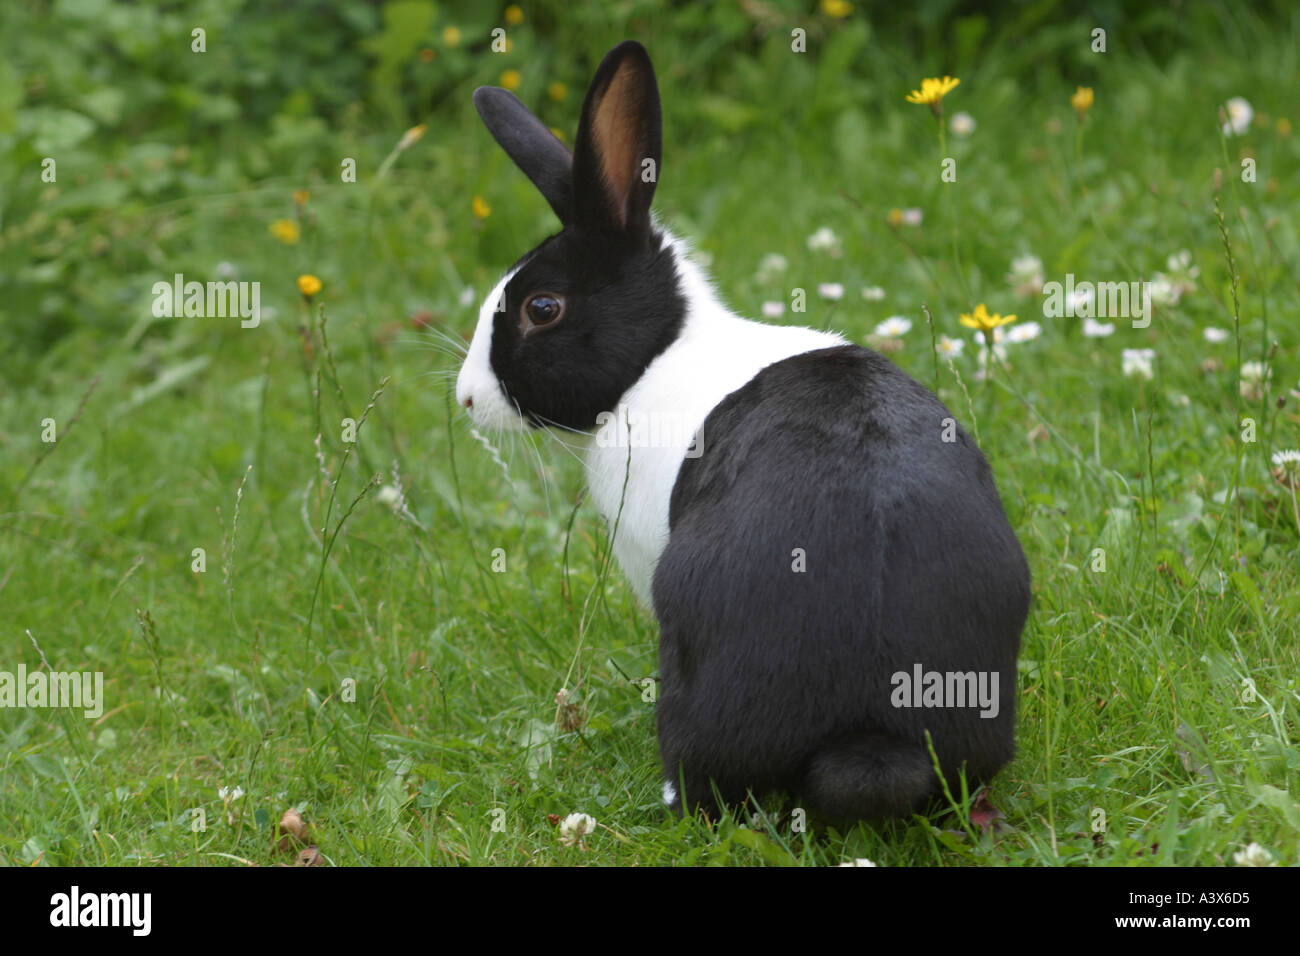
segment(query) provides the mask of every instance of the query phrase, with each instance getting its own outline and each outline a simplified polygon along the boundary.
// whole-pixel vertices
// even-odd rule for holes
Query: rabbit
[[[685,244],[651,217],[662,152],[660,97],[653,67],[644,46],[627,40],[604,56],[586,95],[572,152],[509,91],[483,86],[473,101],[489,132],[547,201],[563,227],[512,266],[485,299],[456,386],[456,397],[477,426],[494,429],[556,428],[581,445],[590,497],[611,528],[614,554],[637,595],[653,608],[660,627],[657,721],[665,803],[676,813],[716,813],[769,793],[783,792],[825,820],[846,822],[908,815],[929,806],[963,771],[968,781],[986,781],[1014,755],[1016,659],[1030,601],[1030,571],[981,451],[934,394],[880,355],[831,332],[757,323],[725,308]],[[988,707],[955,703],[968,675],[992,686]]]

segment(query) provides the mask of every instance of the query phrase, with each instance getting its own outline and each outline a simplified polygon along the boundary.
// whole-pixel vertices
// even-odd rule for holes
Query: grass
[[[892,359],[936,391],[968,428],[974,423],[1034,572],[1034,602],[1020,660],[1018,755],[990,791],[1004,828],[990,836],[963,812],[836,832],[796,833],[773,799],[760,825],[669,820],[660,808],[653,696],[657,626],[609,562],[607,531],[583,496],[580,466],[555,440],[473,435],[449,391],[479,300],[507,265],[554,227],[548,209],[461,103],[373,180],[402,130],[360,140],[357,184],[336,183],[334,166],[271,173],[235,192],[203,192],[99,214],[63,213],[47,189],[49,243],[59,218],[114,237],[68,289],[81,322],[36,355],[8,357],[0,399],[0,668],[50,667],[104,672],[107,702],[97,721],[63,710],[0,710],[0,862],[20,865],[273,864],[272,827],[290,806],[311,822],[310,840],[329,864],[830,864],[865,856],[881,865],[1217,865],[1254,841],[1288,864],[1300,860],[1297,619],[1300,615],[1300,544],[1289,492],[1270,475],[1270,454],[1300,445],[1298,186],[1294,104],[1274,78],[1296,75],[1295,20],[1157,60],[1117,47],[1086,74],[1098,95],[1079,136],[1065,82],[982,59],[944,103],[977,118],[974,136],[946,139],[958,180],[942,184],[934,118],[902,97],[936,68],[882,51],[865,64],[865,32],[839,53],[862,69],[823,93],[814,63],[786,67],[780,36],[736,71],[754,106],[733,131],[717,128],[743,104],[735,89],[711,98],[672,66],[671,37],[643,36],[659,66],[667,131],[658,214],[709,256],[723,298],[744,315],[805,288],[809,310],[781,320],[840,330],[860,343],[889,314],[914,321]],[[1194,287],[1146,327],[1085,339],[1078,320],[1041,318],[1040,299],[1017,297],[1004,277],[1015,254],[1039,254],[1047,279],[1146,280],[1185,248],[1200,271]],[[263,325],[243,330],[236,319],[152,319],[147,289],[177,272],[206,281],[221,263],[262,284]],[[941,336],[969,335],[957,319],[979,302],[1044,327],[980,382],[974,342],[951,364],[933,361],[923,307]],[[1257,123],[1241,138],[1218,135],[1215,109],[1233,94],[1251,99]],[[581,811],[600,822],[581,847],[560,845],[551,816]],[[278,243],[268,223],[295,216],[292,189],[309,188],[297,245]],[[1266,359],[1273,377],[1261,394],[1243,398],[1237,370]],[[1151,380],[1121,374],[1122,348],[1155,350]],[[842,257],[809,251],[803,239],[826,225],[842,238]],[[761,282],[754,271],[769,252],[788,258],[786,274]],[[310,308],[295,290],[301,272],[325,283]],[[889,225],[889,209],[922,208],[920,227]],[[555,117],[573,134],[577,90]],[[838,303],[816,295],[823,282],[845,284]],[[1228,343],[1205,342],[1205,325],[1232,330]],[[1256,183],[1238,175],[1247,152],[1258,162]],[[40,441],[44,418],[57,421],[57,444]],[[469,213],[474,194],[492,208],[481,222]],[[862,285],[883,286],[883,301],[863,301]]]

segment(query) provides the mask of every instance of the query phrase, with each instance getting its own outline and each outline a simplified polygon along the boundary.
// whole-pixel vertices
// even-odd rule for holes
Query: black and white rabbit
[[[480,427],[555,427],[587,433],[585,463],[592,499],[615,531],[614,552],[637,593],[653,606],[661,628],[658,721],[665,799],[672,808],[716,809],[715,792],[728,804],[780,789],[830,820],[907,815],[940,791],[925,732],[954,791],[959,770],[972,782],[990,778],[1013,754],[1017,652],[1030,598],[1029,570],[981,452],[935,395],[876,353],[827,332],[750,322],[726,310],[680,241],[653,222],[650,209],[661,167],[661,109],[654,69],[643,46],[628,40],[607,53],[586,94],[573,154],[516,97],[501,88],[479,88],[473,100],[488,130],[547,200],[564,227],[516,263],[486,298],[457,385],[457,399]],[[901,688],[898,677],[928,673],[995,676],[993,707],[961,706]],[[653,420],[663,423],[654,442],[636,441],[628,426]],[[621,426],[624,440],[605,440]]]

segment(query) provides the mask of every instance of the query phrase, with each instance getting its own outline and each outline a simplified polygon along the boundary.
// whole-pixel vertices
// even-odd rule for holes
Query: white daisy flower
[[[913,207],[901,210],[901,221],[903,225],[912,226],[921,226],[923,218],[923,213],[921,209]]]
[[[823,283],[818,285],[818,293],[824,298],[832,301],[836,301],[842,298],[844,293],[844,286],[840,283]]]
[[[1041,326],[1035,322],[1027,322],[1011,326],[1006,335],[1006,342],[1020,344],[1034,340],[1041,335]]]
[[[945,335],[941,335],[938,340],[936,348],[940,356],[948,359],[952,359],[960,356],[964,347],[964,339],[951,339]]]
[[[1036,295],[1041,292],[1044,282],[1043,264],[1040,258],[1030,254],[1015,257],[1011,264],[1011,269],[1007,276],[1007,280],[1015,289],[1016,294],[1023,296],[1029,296]]]
[[[1300,451],[1290,449],[1276,452],[1272,455],[1272,461],[1275,466],[1271,473],[1273,478],[1280,484],[1289,489],[1293,495],[1300,490]],[[1300,530],[1300,512],[1296,512],[1297,529]]]
[[[1239,866],[1276,866],[1270,851],[1252,841],[1244,850],[1233,853],[1233,862]]]
[[[1167,261],[1168,273],[1162,276],[1171,284],[1177,299],[1196,290],[1196,280],[1200,273],[1199,267],[1192,264],[1192,257],[1189,251],[1183,250],[1168,257]]]
[[[768,282],[776,279],[787,270],[788,266],[787,258],[774,252],[763,257],[758,268],[757,277],[760,282]]]
[[[1230,333],[1226,330],[1214,327],[1206,327],[1203,331],[1203,336],[1206,341],[1215,344],[1223,343],[1230,338]]]
[[[467,286],[460,292],[458,299],[459,305],[463,307],[467,307],[473,305],[476,298],[473,287]]]
[[[886,297],[885,289],[877,286],[866,286],[861,289],[861,294],[864,300],[869,301],[879,301]]]
[[[561,823],[559,829],[559,841],[566,846],[580,845],[583,838],[593,832],[597,826],[594,818],[581,812],[568,815]]]
[[[1174,273],[1186,273],[1194,277],[1199,276],[1199,267],[1192,265],[1192,254],[1186,249],[1170,255],[1167,259],[1167,268]]]
[[[1294,450],[1284,450],[1273,453],[1271,460],[1276,467],[1277,466],[1287,473],[1300,475],[1300,451]]]
[[[1164,273],[1156,272],[1148,283],[1148,288],[1152,304],[1159,306],[1172,306],[1177,304],[1180,294],[1174,285]]]
[[[1041,259],[1035,255],[1025,254],[1012,259],[1010,278],[1020,278],[1027,275],[1042,273],[1043,267]]]
[[[839,867],[877,867],[877,864],[866,858],[857,858],[851,861],[838,864]]]
[[[1084,319],[1083,328],[1083,335],[1090,338],[1107,337],[1114,333],[1116,326],[1112,323],[1101,323],[1090,317]]]
[[[892,316],[875,326],[875,335],[893,338],[900,337],[908,332],[912,326],[912,322],[903,316]]]
[[[1275,467],[1273,475],[1277,481],[1293,491],[1300,490],[1300,451],[1294,450],[1283,450],[1272,454],[1272,461]],[[1297,524],[1300,529],[1300,517],[1297,517]]]
[[[222,787],[218,788],[218,795],[222,802],[227,824],[233,826],[235,822],[235,816],[232,808],[232,804],[244,796],[244,791],[242,787],[237,786],[233,788]]]
[[[950,129],[954,136],[961,138],[965,138],[971,135],[974,131],[976,127],[976,122],[970,114],[965,112],[958,112],[953,114],[950,120]]]
[[[836,259],[842,254],[841,241],[829,227],[822,227],[806,239],[807,248],[813,252],[825,252]]]
[[[1122,371],[1125,376],[1134,377],[1141,377],[1149,380],[1153,378],[1153,361],[1155,357],[1155,351],[1149,348],[1143,349],[1123,349],[1122,354]]]
[[[1240,371],[1240,395],[1250,400],[1260,400],[1263,396],[1266,387],[1272,376],[1272,370],[1264,363],[1257,361],[1243,362]]]
[[[764,317],[771,319],[779,318],[785,313],[785,304],[780,301],[765,301],[762,305],[762,313]]]
[[[376,492],[375,497],[378,502],[392,509],[396,510],[400,505],[402,498],[401,492],[395,486],[389,485],[385,485]]]
[[[223,261],[216,264],[215,271],[219,279],[227,280],[235,277],[238,271],[234,264],[227,261]]]
[[[1254,115],[1253,108],[1249,102],[1242,97],[1233,97],[1224,104],[1224,110],[1227,116],[1227,121],[1222,128],[1225,136],[1236,135],[1241,136],[1249,129]]]

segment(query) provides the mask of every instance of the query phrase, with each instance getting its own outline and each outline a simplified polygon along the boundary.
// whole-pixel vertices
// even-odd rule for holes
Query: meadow
[[[309,860],[326,865],[1004,865],[1292,865],[1300,861],[1300,345],[1298,13],[1286,4],[1101,5],[1087,15],[1047,1],[961,15],[942,2],[887,16],[848,2],[474,4],[410,1],[283,7],[228,0],[193,4],[23,0],[0,11],[0,671],[102,672],[103,710],[0,707],[0,863],[11,865],[271,865]],[[657,67],[666,129],[656,215],[692,243],[726,303],[746,316],[834,330],[880,351],[938,394],[983,447],[1032,570],[1034,598],[1019,660],[1018,755],[978,802],[957,788],[941,813],[844,830],[799,827],[777,799],[712,825],[663,813],[655,733],[656,622],[619,574],[572,449],[552,434],[478,434],[454,400],[454,379],[482,299],[509,265],[557,227],[550,209],[484,130],[469,101],[476,85],[506,85],[571,142],[586,83],[604,51],[626,37],[645,43]],[[191,282],[258,282],[260,318],[165,313],[176,274]],[[1092,316],[1116,289],[1079,292],[1080,283],[1139,283],[1149,315]],[[946,75],[961,80],[932,108],[907,96]],[[1015,316],[982,345],[962,316]],[[588,813],[595,830],[563,841],[558,821]],[[277,826],[292,807],[301,840],[280,840]],[[1053,282],[1074,315],[1048,314]]]

